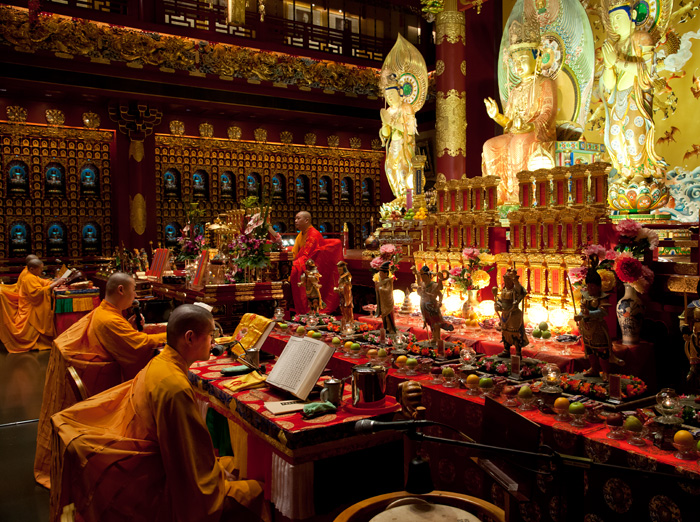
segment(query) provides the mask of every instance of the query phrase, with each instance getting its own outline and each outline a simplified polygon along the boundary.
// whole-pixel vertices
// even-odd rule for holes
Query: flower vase
[[[639,343],[641,329],[644,316],[644,305],[642,300],[638,293],[630,283],[624,283],[625,290],[624,294],[617,304],[616,309],[618,321],[622,332],[622,344],[627,345],[634,345]]]
[[[466,298],[462,306],[462,318],[469,318],[471,312],[475,312],[477,307],[479,303],[477,297],[477,290],[468,290]]]

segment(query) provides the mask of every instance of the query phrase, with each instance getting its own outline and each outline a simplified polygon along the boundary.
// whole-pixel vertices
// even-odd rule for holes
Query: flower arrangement
[[[475,367],[483,372],[505,376],[511,375],[511,367],[509,359],[504,361],[495,356],[485,357],[476,362]],[[546,363],[541,362],[533,363],[525,360],[521,361],[520,376],[528,378],[540,378]]]
[[[176,239],[179,247],[179,252],[176,258],[176,261],[184,261],[196,259],[204,248],[206,244],[205,236],[199,235],[193,238],[182,236]],[[187,227],[184,228],[183,233],[188,231]]]
[[[373,334],[365,331],[362,337],[363,341],[373,344],[377,345],[381,344],[380,336],[376,334]],[[408,339],[408,343],[417,343],[417,338],[413,333],[408,332],[406,335]],[[387,336],[385,340],[385,344],[390,347],[394,347],[395,342],[393,339]]]
[[[563,391],[568,393],[585,395],[594,399],[605,400],[609,400],[609,392],[608,388],[600,384],[596,384],[582,379],[577,379],[571,374],[562,374],[560,384]],[[646,392],[648,386],[640,378],[633,376],[621,375],[622,386],[621,387],[623,399],[629,399],[640,396]]]
[[[598,259],[597,271],[601,278],[602,282],[602,288],[604,292],[609,292],[613,290],[617,281],[613,269],[613,265],[619,254],[619,253],[612,249],[608,249],[598,244],[588,245],[582,249],[581,254],[587,259],[594,254]],[[569,278],[573,286],[581,286],[585,280],[588,270],[586,266],[570,268],[568,271]]]
[[[631,284],[638,293],[645,293],[649,288],[654,279],[654,274],[652,270],[642,264],[638,259],[627,252],[622,252],[617,258],[614,263],[614,270],[616,275],[622,282]]]
[[[420,346],[416,340],[409,342],[406,349],[410,353],[414,355],[419,355],[425,357],[429,357],[434,359],[438,357],[438,353],[436,349],[426,346]],[[460,352],[464,347],[461,343],[457,343],[453,346],[445,346],[444,351],[444,357],[447,359],[458,356]]]
[[[243,217],[248,220],[242,232],[233,238],[232,242],[227,245],[231,259],[233,277],[238,272],[246,269],[267,267],[270,263],[269,252],[281,249],[281,238],[278,233],[271,240],[269,230],[268,219],[270,211],[270,205],[266,204],[261,211],[249,217]],[[258,199],[252,195],[241,202],[245,209],[251,208],[258,203]]]
[[[390,243],[381,245],[379,252],[379,256],[374,257],[370,263],[371,269],[376,272],[373,277],[373,281],[377,282],[379,279],[378,271],[382,264],[388,261],[390,262],[389,273],[394,278],[394,274],[398,268],[401,260],[402,251],[401,247]]]
[[[630,219],[626,219],[618,222],[614,228],[618,235],[618,242],[614,249],[620,252],[630,252],[633,256],[638,258],[643,256],[646,251],[656,249],[659,244],[659,238],[657,233],[652,230],[644,228],[640,223]]]
[[[464,262],[462,267],[454,267],[449,271],[451,283],[459,292],[464,293],[471,290],[479,290],[488,286],[490,282],[490,276],[488,272],[494,270],[495,257],[486,250],[482,251],[478,249],[469,247],[463,250],[462,255]]]

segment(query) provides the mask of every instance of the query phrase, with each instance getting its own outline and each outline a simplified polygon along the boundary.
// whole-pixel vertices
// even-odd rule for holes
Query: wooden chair
[[[87,399],[90,395],[87,390],[82,380],[73,366],[67,366],[68,381],[75,396],[78,402]]]
[[[334,522],[367,522],[380,513],[393,507],[398,504],[403,505],[407,503],[430,503],[450,506],[470,512],[485,522],[506,522],[504,510],[489,502],[470,496],[457,493],[441,491],[434,491],[430,493],[421,495],[413,495],[404,491],[376,496],[359,502],[348,508],[337,516]]]

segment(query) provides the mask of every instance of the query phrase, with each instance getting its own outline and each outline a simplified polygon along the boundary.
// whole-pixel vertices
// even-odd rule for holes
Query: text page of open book
[[[334,352],[333,348],[321,341],[305,337],[292,337],[285,347],[267,378],[267,383],[289,392],[303,400],[307,398],[314,385],[317,381]]]

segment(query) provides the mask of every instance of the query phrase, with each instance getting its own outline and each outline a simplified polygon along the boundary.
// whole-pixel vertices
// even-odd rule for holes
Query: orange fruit
[[[695,444],[694,437],[689,431],[685,430],[680,430],[675,433],[674,438],[674,443],[684,446],[690,446]]]
[[[344,345],[344,348],[349,351],[353,343],[351,342],[353,341],[346,341]]]
[[[401,355],[396,358],[396,363],[399,364],[405,364],[407,360],[407,358],[405,355]]]
[[[367,356],[370,357],[377,356],[378,354],[378,350],[374,349],[371,349],[367,351]]]
[[[570,402],[567,398],[563,397],[558,397],[554,402],[554,408],[557,409],[564,409],[568,411],[569,405],[570,407]]]
[[[480,380],[479,376],[475,374],[470,374],[466,379],[466,384],[478,385]]]

